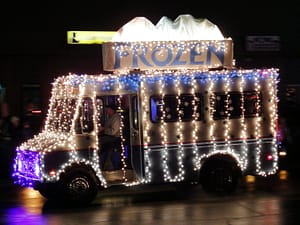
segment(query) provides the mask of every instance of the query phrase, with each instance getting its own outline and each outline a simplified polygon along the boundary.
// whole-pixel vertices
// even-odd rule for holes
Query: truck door
[[[129,166],[133,169],[134,169],[137,176],[139,177],[143,177],[143,158],[142,143],[141,124],[140,120],[141,120],[138,96],[135,94],[128,96],[129,104],[129,108],[128,106],[129,112],[129,126],[128,133],[130,142],[128,152],[128,158],[130,161]]]
[[[143,155],[141,149],[140,114],[138,98],[136,94],[126,94],[121,96],[117,95],[101,96],[97,96],[96,100],[97,122],[98,126],[105,124],[106,114],[105,116],[104,105],[109,103],[113,103],[120,106],[120,110],[119,112],[123,117],[122,123],[123,121],[122,133],[124,142],[123,142],[125,161],[127,169],[133,169],[139,177],[142,176]]]

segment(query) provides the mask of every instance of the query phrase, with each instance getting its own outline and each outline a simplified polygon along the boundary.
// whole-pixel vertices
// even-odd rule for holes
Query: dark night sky
[[[162,0],[140,1],[136,0],[132,1],[120,0],[101,1],[82,1],[79,5],[78,1],[61,1],[58,3],[54,1],[33,1],[7,2],[6,6],[0,7],[0,23],[2,35],[0,35],[0,55],[39,55],[43,54],[48,55],[75,55],[74,50],[86,49],[91,55],[99,50],[93,46],[67,46],[66,30],[75,30],[116,31],[129,21],[138,16],[144,16],[155,24],[158,22],[161,17],[166,16],[174,20],[181,14],[190,14],[196,18],[205,18],[217,25],[225,37],[232,37],[236,50],[236,56],[240,53],[245,44],[245,36],[250,35],[279,35],[283,49],[283,54],[295,55],[299,55],[300,49],[300,45],[297,44],[300,38],[300,8],[295,0],[275,1],[257,0],[233,2],[216,0],[216,1],[187,0],[177,1]]]
[[[243,26],[247,26],[251,29],[257,27],[258,23],[265,25],[267,29],[274,29],[279,26],[283,26],[284,21],[293,23],[298,16],[300,11],[295,2],[287,5],[287,1],[296,2],[291,0],[286,1],[284,6],[282,2],[276,1],[264,1],[260,0],[245,1],[241,1],[237,3],[230,3],[230,1],[199,1],[194,0],[170,1],[159,1],[155,0],[149,1],[119,1],[103,0],[101,1],[82,1],[79,5],[78,1],[60,1],[60,3],[42,1],[35,3],[27,3],[30,1],[23,1],[16,3],[10,3],[5,7],[1,6],[1,26],[2,30],[15,30],[13,29],[32,31],[55,31],[72,29],[101,30],[116,30],[133,18],[137,16],[145,16],[155,24],[162,16],[167,16],[174,20],[179,14],[191,14],[197,18],[207,18],[219,26],[227,28],[239,28]]]
[[[283,40],[294,41],[300,36],[299,20],[300,6],[297,6],[296,1],[289,0],[285,1],[268,1],[258,0],[233,2],[227,1],[199,1],[193,0],[171,1],[158,0],[146,1],[107,0],[105,1],[61,1],[57,3],[54,1],[33,1],[7,2],[6,6],[2,6],[0,10],[0,18],[1,32],[7,33],[0,36],[1,44],[5,43],[4,49],[10,44],[19,42],[32,45],[32,39],[36,43],[39,41],[45,43],[58,36],[57,32],[64,32],[68,30],[94,30],[103,31],[108,30],[116,31],[136,16],[144,16],[156,24],[162,16],[167,16],[174,20],[178,16],[182,14],[190,14],[197,18],[207,18],[219,27],[225,37],[239,38],[240,35],[281,35]],[[47,33],[43,39],[35,36],[41,36],[41,32]],[[16,44],[13,48],[20,48],[20,44]],[[294,27],[298,28],[294,32]]]
[[[0,12],[0,23],[2,35],[0,35],[0,54],[44,54],[59,54],[66,49],[66,31],[75,30],[116,31],[135,17],[140,16],[144,16],[155,24],[158,22],[161,17],[166,16],[174,20],[181,14],[190,14],[196,18],[205,18],[217,25],[225,37],[231,37],[237,47],[242,46],[246,35],[279,35],[282,43],[290,54],[298,54],[300,51],[300,45],[294,45],[300,38],[300,7],[294,0],[279,1],[257,0],[233,2],[227,1],[215,1],[187,0],[177,1],[159,0],[143,1],[107,0],[105,1],[83,1],[79,3],[78,1],[61,1],[58,3],[54,1],[42,1],[38,2],[34,1],[8,2],[5,7],[1,7]]]

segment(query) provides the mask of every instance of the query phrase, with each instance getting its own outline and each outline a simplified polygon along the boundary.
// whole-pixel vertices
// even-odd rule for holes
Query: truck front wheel
[[[63,199],[69,203],[78,205],[82,205],[91,203],[95,198],[97,194],[98,190],[98,188],[95,180],[91,173],[83,169],[79,168],[78,168],[68,172],[62,179],[61,182],[61,187],[62,195]]]

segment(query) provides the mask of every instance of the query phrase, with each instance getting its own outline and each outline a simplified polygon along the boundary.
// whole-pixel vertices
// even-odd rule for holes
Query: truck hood
[[[44,131],[34,136],[33,138],[29,139],[21,144],[18,148],[22,150],[43,151],[51,151],[56,149],[73,143],[71,143],[72,138],[69,138],[72,136],[68,133],[65,133],[49,131]]]

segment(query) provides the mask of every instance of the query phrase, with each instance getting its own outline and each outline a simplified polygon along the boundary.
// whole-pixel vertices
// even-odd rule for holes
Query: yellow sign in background
[[[67,31],[67,43],[70,44],[102,44],[105,42],[109,42],[112,38],[112,36],[117,32],[113,31]]]

